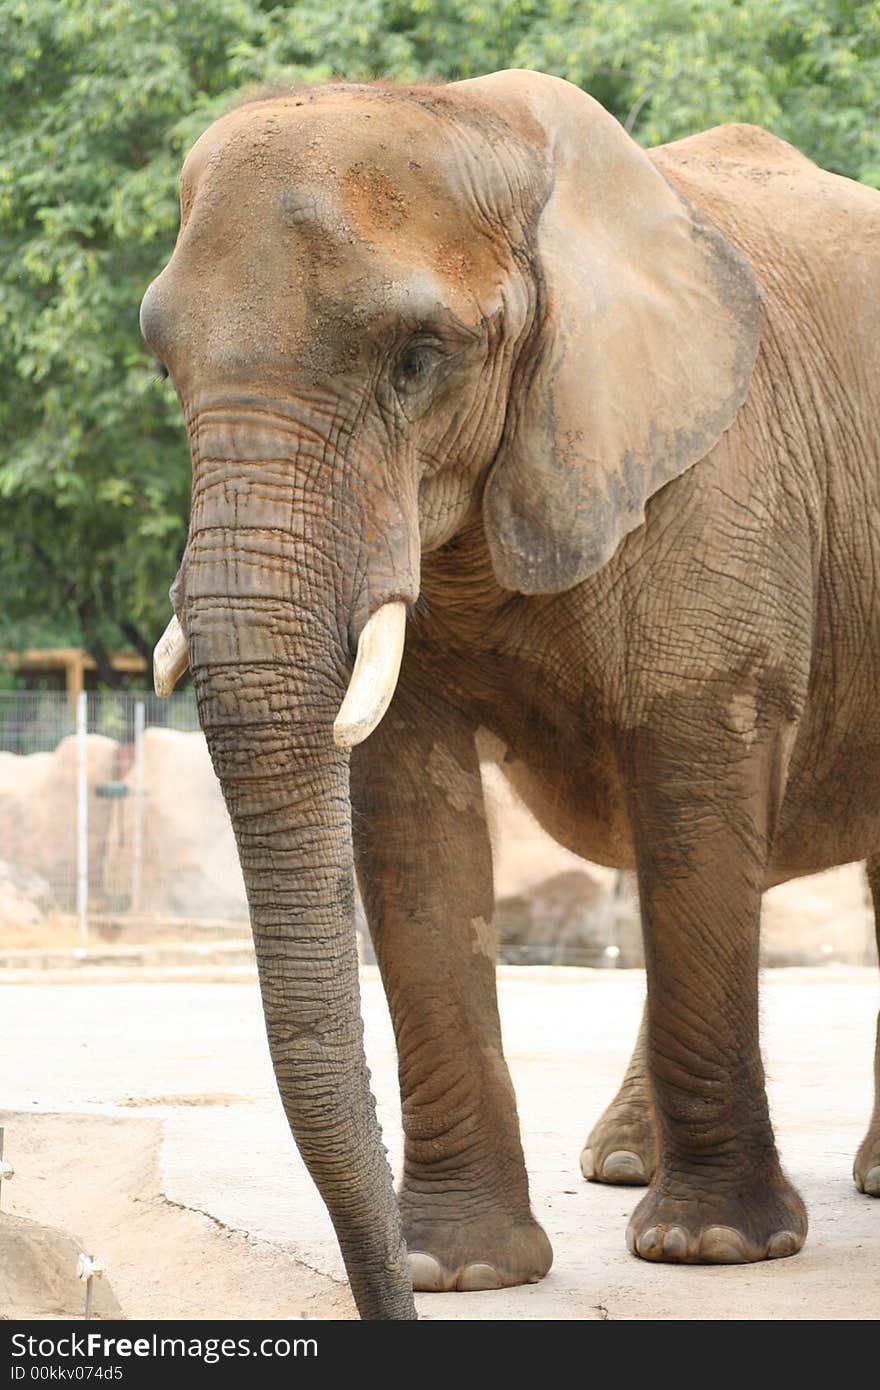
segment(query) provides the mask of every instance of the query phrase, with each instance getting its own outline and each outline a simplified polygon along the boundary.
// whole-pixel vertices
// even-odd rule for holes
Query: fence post
[[[139,913],[141,906],[142,867],[143,785],[143,740],[145,724],[145,703],[139,700],[135,705],[134,732],[134,796],[133,819],[132,858],[131,913]]]
[[[77,912],[80,949],[86,949],[88,941],[88,769],[87,760],[87,695],[84,690],[77,695],[76,708],[77,771],[77,814],[76,823],[77,845]]]

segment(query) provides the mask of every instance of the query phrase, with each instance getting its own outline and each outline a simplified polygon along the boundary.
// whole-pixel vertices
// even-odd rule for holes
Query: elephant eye
[[[437,357],[437,350],[430,345],[425,343],[407,345],[398,359],[395,375],[395,387],[400,392],[405,392],[421,385],[429,373]]]

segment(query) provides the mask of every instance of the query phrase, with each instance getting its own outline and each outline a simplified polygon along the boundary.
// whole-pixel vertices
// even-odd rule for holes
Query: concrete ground
[[[0,1070],[7,1155],[18,1171],[2,1191],[3,1210],[67,1228],[109,1264],[115,1294],[129,1317],[351,1317],[354,1313],[329,1220],[294,1150],[275,1093],[255,981],[246,971],[234,983],[152,982],[7,984],[0,998]],[[617,1087],[636,1031],[645,981],[640,972],[501,968],[499,982],[507,1054],[516,1086],[534,1206],[554,1245],[555,1267],[540,1285],[496,1292],[418,1296],[420,1316],[441,1319],[624,1319],[873,1318],[880,1316],[880,1201],[859,1195],[851,1183],[851,1162],[870,1114],[873,1038],[878,998],[876,971],[833,968],[770,971],[763,981],[764,1045],[773,1111],[784,1164],[808,1201],[812,1230],[801,1256],[758,1266],[677,1268],[643,1263],[626,1254],[623,1229],[639,1191],[585,1184],[577,1160],[586,1132]],[[387,1012],[375,969],[365,968],[363,986],[367,1046],[381,1122],[395,1167],[401,1157],[394,1052]]]

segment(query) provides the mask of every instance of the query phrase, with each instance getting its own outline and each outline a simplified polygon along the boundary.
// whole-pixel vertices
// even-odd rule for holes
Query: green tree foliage
[[[871,0],[383,0],[301,0],[286,4],[241,0],[0,0],[0,350],[5,388],[0,404],[0,573],[4,579],[0,645],[22,647],[40,641],[80,642],[92,649],[108,681],[107,650],[132,643],[146,653],[168,617],[167,592],[185,536],[190,468],[177,403],[140,341],[136,313],[143,290],[167,259],[177,228],[176,179],[182,157],[199,132],[249,84],[384,75],[404,81],[465,76],[513,65],[552,71],[587,88],[649,145],[727,120],[751,120],[773,129],[827,167],[880,187],[880,6]]]

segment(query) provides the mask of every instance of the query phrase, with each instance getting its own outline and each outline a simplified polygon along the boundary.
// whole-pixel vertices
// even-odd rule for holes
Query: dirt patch
[[[65,1255],[77,1247],[102,1257],[125,1318],[282,1319],[295,1315],[325,1318],[353,1318],[356,1313],[347,1287],[301,1264],[286,1250],[229,1229],[207,1215],[170,1203],[161,1191],[158,1158],[162,1124],[151,1118],[0,1113],[0,1123],[6,1127],[7,1148],[15,1153],[16,1178],[3,1186],[3,1204],[8,1213],[65,1231]],[[41,1315],[41,1300],[31,1279],[32,1304],[1,1311],[16,1319]],[[57,1253],[47,1267],[47,1281],[58,1262]]]
[[[408,218],[407,202],[385,173],[378,169],[359,162],[351,167],[342,180],[343,190],[349,201],[359,223],[367,232],[399,228]]]
[[[176,1106],[189,1107],[246,1105],[252,1103],[253,1098],[229,1093],[215,1093],[211,1094],[181,1094],[146,1096],[126,1096],[113,1101],[116,1106],[127,1108],[142,1108]]]

